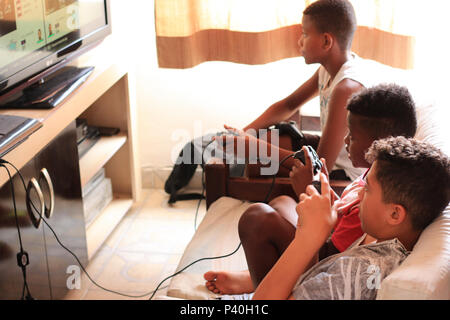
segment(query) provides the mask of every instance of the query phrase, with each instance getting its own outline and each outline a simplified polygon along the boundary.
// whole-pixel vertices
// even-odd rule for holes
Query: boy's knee
[[[279,205],[284,205],[293,203],[296,204],[295,200],[293,199],[289,196],[285,195],[282,195],[275,198],[269,202],[269,206],[270,206],[276,210],[276,207],[281,206]]]
[[[262,203],[256,203],[249,206],[239,219],[238,228],[240,238],[246,237],[249,235],[256,235],[261,236],[266,228],[266,226],[270,226],[278,214],[272,207],[266,204]]]

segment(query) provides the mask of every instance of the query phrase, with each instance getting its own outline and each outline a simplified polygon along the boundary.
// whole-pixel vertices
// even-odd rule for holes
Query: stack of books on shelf
[[[105,176],[105,169],[103,168],[97,172],[82,189],[82,193],[85,219],[86,227],[88,227],[103,210],[112,201],[113,197],[111,179]]]

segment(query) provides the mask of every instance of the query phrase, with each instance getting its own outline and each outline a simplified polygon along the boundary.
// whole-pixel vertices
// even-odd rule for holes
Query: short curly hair
[[[351,113],[361,116],[362,126],[367,132],[370,137],[375,140],[383,137],[394,136],[414,137],[417,129],[417,121],[415,104],[409,90],[405,87],[392,83],[390,84],[381,84],[368,88],[364,88],[352,96],[348,101],[347,108]]]
[[[355,11],[351,3],[347,0],[319,0],[309,5],[303,12],[304,15],[308,15],[311,18],[319,32],[323,33],[328,32],[335,36],[341,50],[349,50],[352,45],[353,37],[357,27]]]
[[[374,141],[366,154],[366,160],[370,163],[377,161],[376,177],[382,188],[383,199],[384,203],[394,203],[402,205],[407,211],[413,227],[417,230],[422,230],[439,216],[450,200],[450,158],[433,145],[410,138],[401,137],[391,137]]]

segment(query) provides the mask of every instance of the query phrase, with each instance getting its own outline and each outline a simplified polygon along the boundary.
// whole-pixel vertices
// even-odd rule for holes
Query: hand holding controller
[[[305,146],[308,152],[309,160],[310,158],[313,170],[313,177],[317,177],[317,175],[321,170],[323,165],[314,149],[311,146],[307,145],[309,146]],[[295,153],[294,158],[299,160],[304,164],[302,165],[306,165],[304,150],[303,149]],[[321,185],[319,180],[313,178],[312,185],[316,188],[319,193],[321,193]]]

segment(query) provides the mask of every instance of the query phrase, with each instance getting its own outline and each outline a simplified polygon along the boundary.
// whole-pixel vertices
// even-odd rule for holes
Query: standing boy
[[[353,180],[362,174],[361,170],[353,167],[344,148],[344,137],[346,133],[346,105],[349,98],[364,87],[369,86],[370,78],[364,65],[364,61],[350,51],[356,26],[356,21],[354,9],[348,0],[320,0],[313,3],[304,10],[302,21],[302,33],[298,43],[306,64],[318,63],[320,66],[313,76],[287,97],[273,104],[261,115],[242,130],[245,132],[250,129],[258,130],[263,129],[287,119],[299,110],[302,105],[319,94],[320,100],[321,137],[315,136],[308,136],[304,143],[317,146],[317,152],[320,158],[325,158],[329,169],[337,168],[335,172],[330,172],[331,178],[349,178]],[[235,131],[241,133],[241,137],[236,137],[235,145],[239,143],[239,139],[256,139],[252,136],[243,134],[239,129]],[[294,163],[292,157],[284,163],[282,170],[290,170]],[[290,154],[292,150],[279,149],[279,160]],[[229,130],[234,128],[224,126]]]

